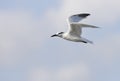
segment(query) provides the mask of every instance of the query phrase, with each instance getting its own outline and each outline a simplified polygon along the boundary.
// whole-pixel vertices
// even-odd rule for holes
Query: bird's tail
[[[93,43],[93,42],[85,38],[82,38],[82,40],[88,43],[94,44]]]

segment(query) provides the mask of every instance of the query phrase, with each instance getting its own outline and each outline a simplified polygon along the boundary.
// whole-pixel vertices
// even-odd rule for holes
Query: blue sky
[[[120,58],[119,60],[120,54],[120,35],[119,37],[120,31],[119,25],[120,19],[120,11],[118,10],[120,1],[116,0],[112,1],[106,0],[107,1],[101,0],[91,0],[93,1],[85,0],[30,0],[0,0],[0,39],[1,37],[0,44],[0,81],[119,81],[120,69],[119,71],[120,65]],[[66,18],[73,14],[84,13],[86,12],[92,14],[88,18],[80,22],[96,25],[102,28],[96,29],[83,29],[83,34],[81,35],[93,41],[95,43],[92,45],[90,44],[76,43],[68,41],[58,38],[50,38],[51,35],[57,32],[66,31],[67,27]]]

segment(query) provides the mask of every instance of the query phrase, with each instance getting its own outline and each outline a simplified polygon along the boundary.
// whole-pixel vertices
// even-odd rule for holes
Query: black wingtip
[[[78,14],[79,17],[86,17],[90,15],[89,13],[81,13],[83,14]]]

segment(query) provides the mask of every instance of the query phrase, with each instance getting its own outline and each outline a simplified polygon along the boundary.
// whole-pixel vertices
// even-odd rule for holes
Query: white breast
[[[75,36],[68,33],[65,33],[62,38],[70,41],[80,42],[80,40],[81,42],[80,37]]]

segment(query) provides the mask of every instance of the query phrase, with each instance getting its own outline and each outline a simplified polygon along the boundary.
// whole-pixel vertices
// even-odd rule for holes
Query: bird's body
[[[64,33],[62,38],[70,41],[78,42],[89,43],[87,42],[92,43],[93,43],[93,42],[86,39],[82,37],[74,35],[75,34]]]
[[[57,36],[70,41],[79,42],[88,43],[92,43],[92,41],[89,41],[89,40],[82,37],[81,38],[82,28],[86,27],[93,28],[99,28],[97,27],[92,25],[82,24],[78,22],[85,18],[89,15],[91,15],[86,13],[84,14],[79,14],[73,15],[68,18],[68,22],[69,30],[66,32],[65,33],[63,32],[58,33],[51,36],[52,37]]]
[[[72,35],[68,33],[64,33],[62,38],[70,41],[80,42],[80,37],[73,35]]]

